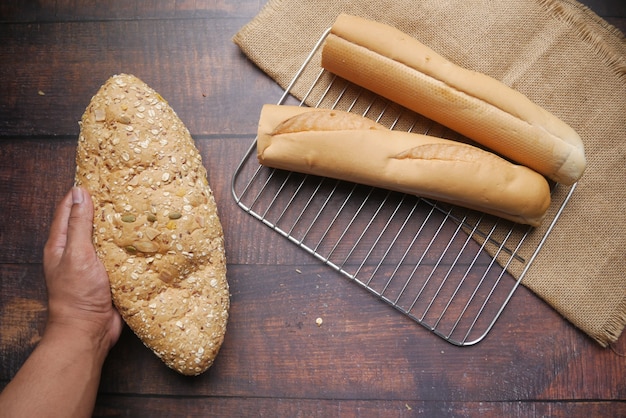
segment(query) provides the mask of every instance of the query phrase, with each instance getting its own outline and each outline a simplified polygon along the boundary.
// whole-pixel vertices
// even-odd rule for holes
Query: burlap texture
[[[330,27],[339,13],[344,12],[387,23],[415,37],[455,63],[487,74],[518,90],[568,123],[580,134],[585,144],[588,167],[572,198],[522,283],[601,345],[606,346],[618,339],[626,324],[626,147],[626,42],[624,36],[587,8],[573,0],[504,0],[496,2],[477,1],[397,0],[386,2],[370,0],[341,1],[331,0],[270,0],[258,16],[236,34],[233,40],[249,58],[282,86],[286,87],[326,28]],[[532,233],[522,249],[523,256],[530,256],[548,224]],[[320,70],[316,69],[302,75],[303,83],[292,92],[300,96]],[[510,272],[518,278],[521,271],[512,265]]]

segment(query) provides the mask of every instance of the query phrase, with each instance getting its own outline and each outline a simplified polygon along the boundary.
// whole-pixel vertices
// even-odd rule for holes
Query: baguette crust
[[[257,141],[257,155],[260,163],[267,166],[339,179],[421,196],[481,211],[516,222],[537,226],[541,223],[550,204],[549,185],[543,176],[526,167],[513,164],[491,153],[469,145],[430,136],[389,130],[360,116],[345,112],[289,106],[265,105],[261,112]]]
[[[76,160],[76,184],[85,187],[92,196],[95,210],[93,239],[96,250],[108,273],[114,303],[127,324],[148,347],[171,368],[184,375],[198,375],[210,367],[222,344],[228,316],[229,300],[223,233],[212,191],[209,186],[200,155],[186,127],[160,95],[134,76],[122,74],[111,77],[92,99],[82,118]]]
[[[578,134],[566,123],[531,101],[521,93],[486,75],[457,66],[415,39],[392,27],[358,17],[342,14],[336,20],[326,40],[322,53],[322,67],[352,82],[400,104],[466,136],[504,156],[529,167],[560,183],[573,185],[582,175],[586,166],[583,144]]]

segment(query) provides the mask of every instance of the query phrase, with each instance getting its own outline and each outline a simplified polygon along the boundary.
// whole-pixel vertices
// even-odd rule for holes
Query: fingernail
[[[83,194],[81,189],[77,187],[73,187],[72,190],[72,199],[74,204],[79,204],[83,202]]]

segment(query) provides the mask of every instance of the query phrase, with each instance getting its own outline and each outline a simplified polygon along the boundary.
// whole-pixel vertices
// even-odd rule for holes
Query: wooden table
[[[231,196],[230,181],[236,166],[254,138],[260,106],[277,101],[283,91],[241,54],[230,38],[261,9],[263,1],[252,0],[209,2],[122,1],[98,2],[60,0],[55,2],[3,2],[0,6],[0,196],[2,218],[0,234],[0,388],[7,384],[39,340],[46,317],[46,293],[41,267],[42,249],[55,205],[72,184],[79,119],[91,97],[108,76],[120,72],[133,72],[162,94],[186,123],[201,150],[219,206],[226,237],[232,308],[226,339],[215,365],[201,377],[187,378],[168,370],[127,328],[105,363],[95,416],[412,416],[422,412],[424,416],[626,416],[626,338],[622,337],[612,349],[602,349],[524,287],[519,288],[490,334],[478,346],[458,347],[447,343],[379,301],[240,210]],[[621,0],[595,0],[586,3],[614,25],[626,31],[626,10]]]

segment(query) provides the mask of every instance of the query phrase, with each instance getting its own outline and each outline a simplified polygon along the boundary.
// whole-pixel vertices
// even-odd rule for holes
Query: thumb
[[[92,244],[93,214],[93,204],[90,197],[86,191],[79,187],[73,187],[71,191],[72,197],[72,205],[70,215],[68,220],[67,241],[67,246],[71,249],[80,249],[89,248]]]

